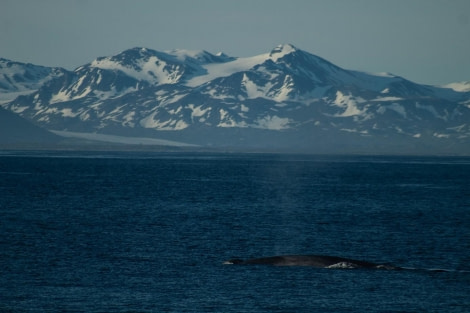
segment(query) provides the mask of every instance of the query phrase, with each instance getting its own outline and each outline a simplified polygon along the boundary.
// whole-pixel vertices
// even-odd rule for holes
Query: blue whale
[[[307,266],[321,268],[337,268],[352,269],[356,268],[377,269],[386,269],[391,270],[400,268],[386,264],[379,264],[365,261],[346,258],[333,256],[319,255],[282,255],[278,256],[275,256],[256,258],[244,260],[240,259],[232,259],[224,262],[224,264],[251,265],[262,265],[285,266]]]

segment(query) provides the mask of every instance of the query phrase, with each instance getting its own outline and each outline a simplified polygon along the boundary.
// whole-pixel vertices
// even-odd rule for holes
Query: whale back
[[[392,269],[395,267],[391,266],[364,261],[334,256],[318,255],[282,255],[280,256],[275,256],[256,258],[244,260],[238,259],[234,259],[224,262],[226,264],[258,265],[288,266],[307,266],[323,268],[377,268]]]

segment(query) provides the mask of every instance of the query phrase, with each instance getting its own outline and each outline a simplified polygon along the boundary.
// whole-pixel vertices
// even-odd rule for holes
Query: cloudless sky
[[[298,48],[322,57],[343,68],[371,72],[390,72],[419,83],[438,84],[470,80],[470,0],[0,0],[0,57],[47,66],[59,66],[72,69],[89,62],[100,56],[108,56],[136,46],[162,51],[174,49],[205,50],[214,53],[222,51],[231,56],[244,57],[268,52],[280,43],[290,43]]]

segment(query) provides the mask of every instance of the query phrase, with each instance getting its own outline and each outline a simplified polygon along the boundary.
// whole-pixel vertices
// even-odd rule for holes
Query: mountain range
[[[276,151],[322,153],[464,154],[470,154],[470,82],[465,82],[439,86],[422,85],[389,73],[374,74],[343,69],[322,58],[285,43],[267,53],[251,57],[240,58],[227,56],[223,53],[212,54],[205,51],[174,50],[162,52],[144,48],[133,48],[113,56],[101,57],[72,71],[26,64],[0,59],[0,106],[33,124],[60,136],[114,142],[258,151]]]

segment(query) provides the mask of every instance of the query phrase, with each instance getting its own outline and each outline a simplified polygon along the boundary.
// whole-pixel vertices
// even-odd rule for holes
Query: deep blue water
[[[2,152],[0,156],[0,312],[470,312],[470,158],[433,157],[351,157],[215,154],[86,153],[36,152],[32,153]],[[324,269],[303,267],[240,266],[222,264],[226,259],[268,256],[280,254],[323,254],[347,257],[412,268],[417,270]],[[442,273],[426,269],[446,269]]]

